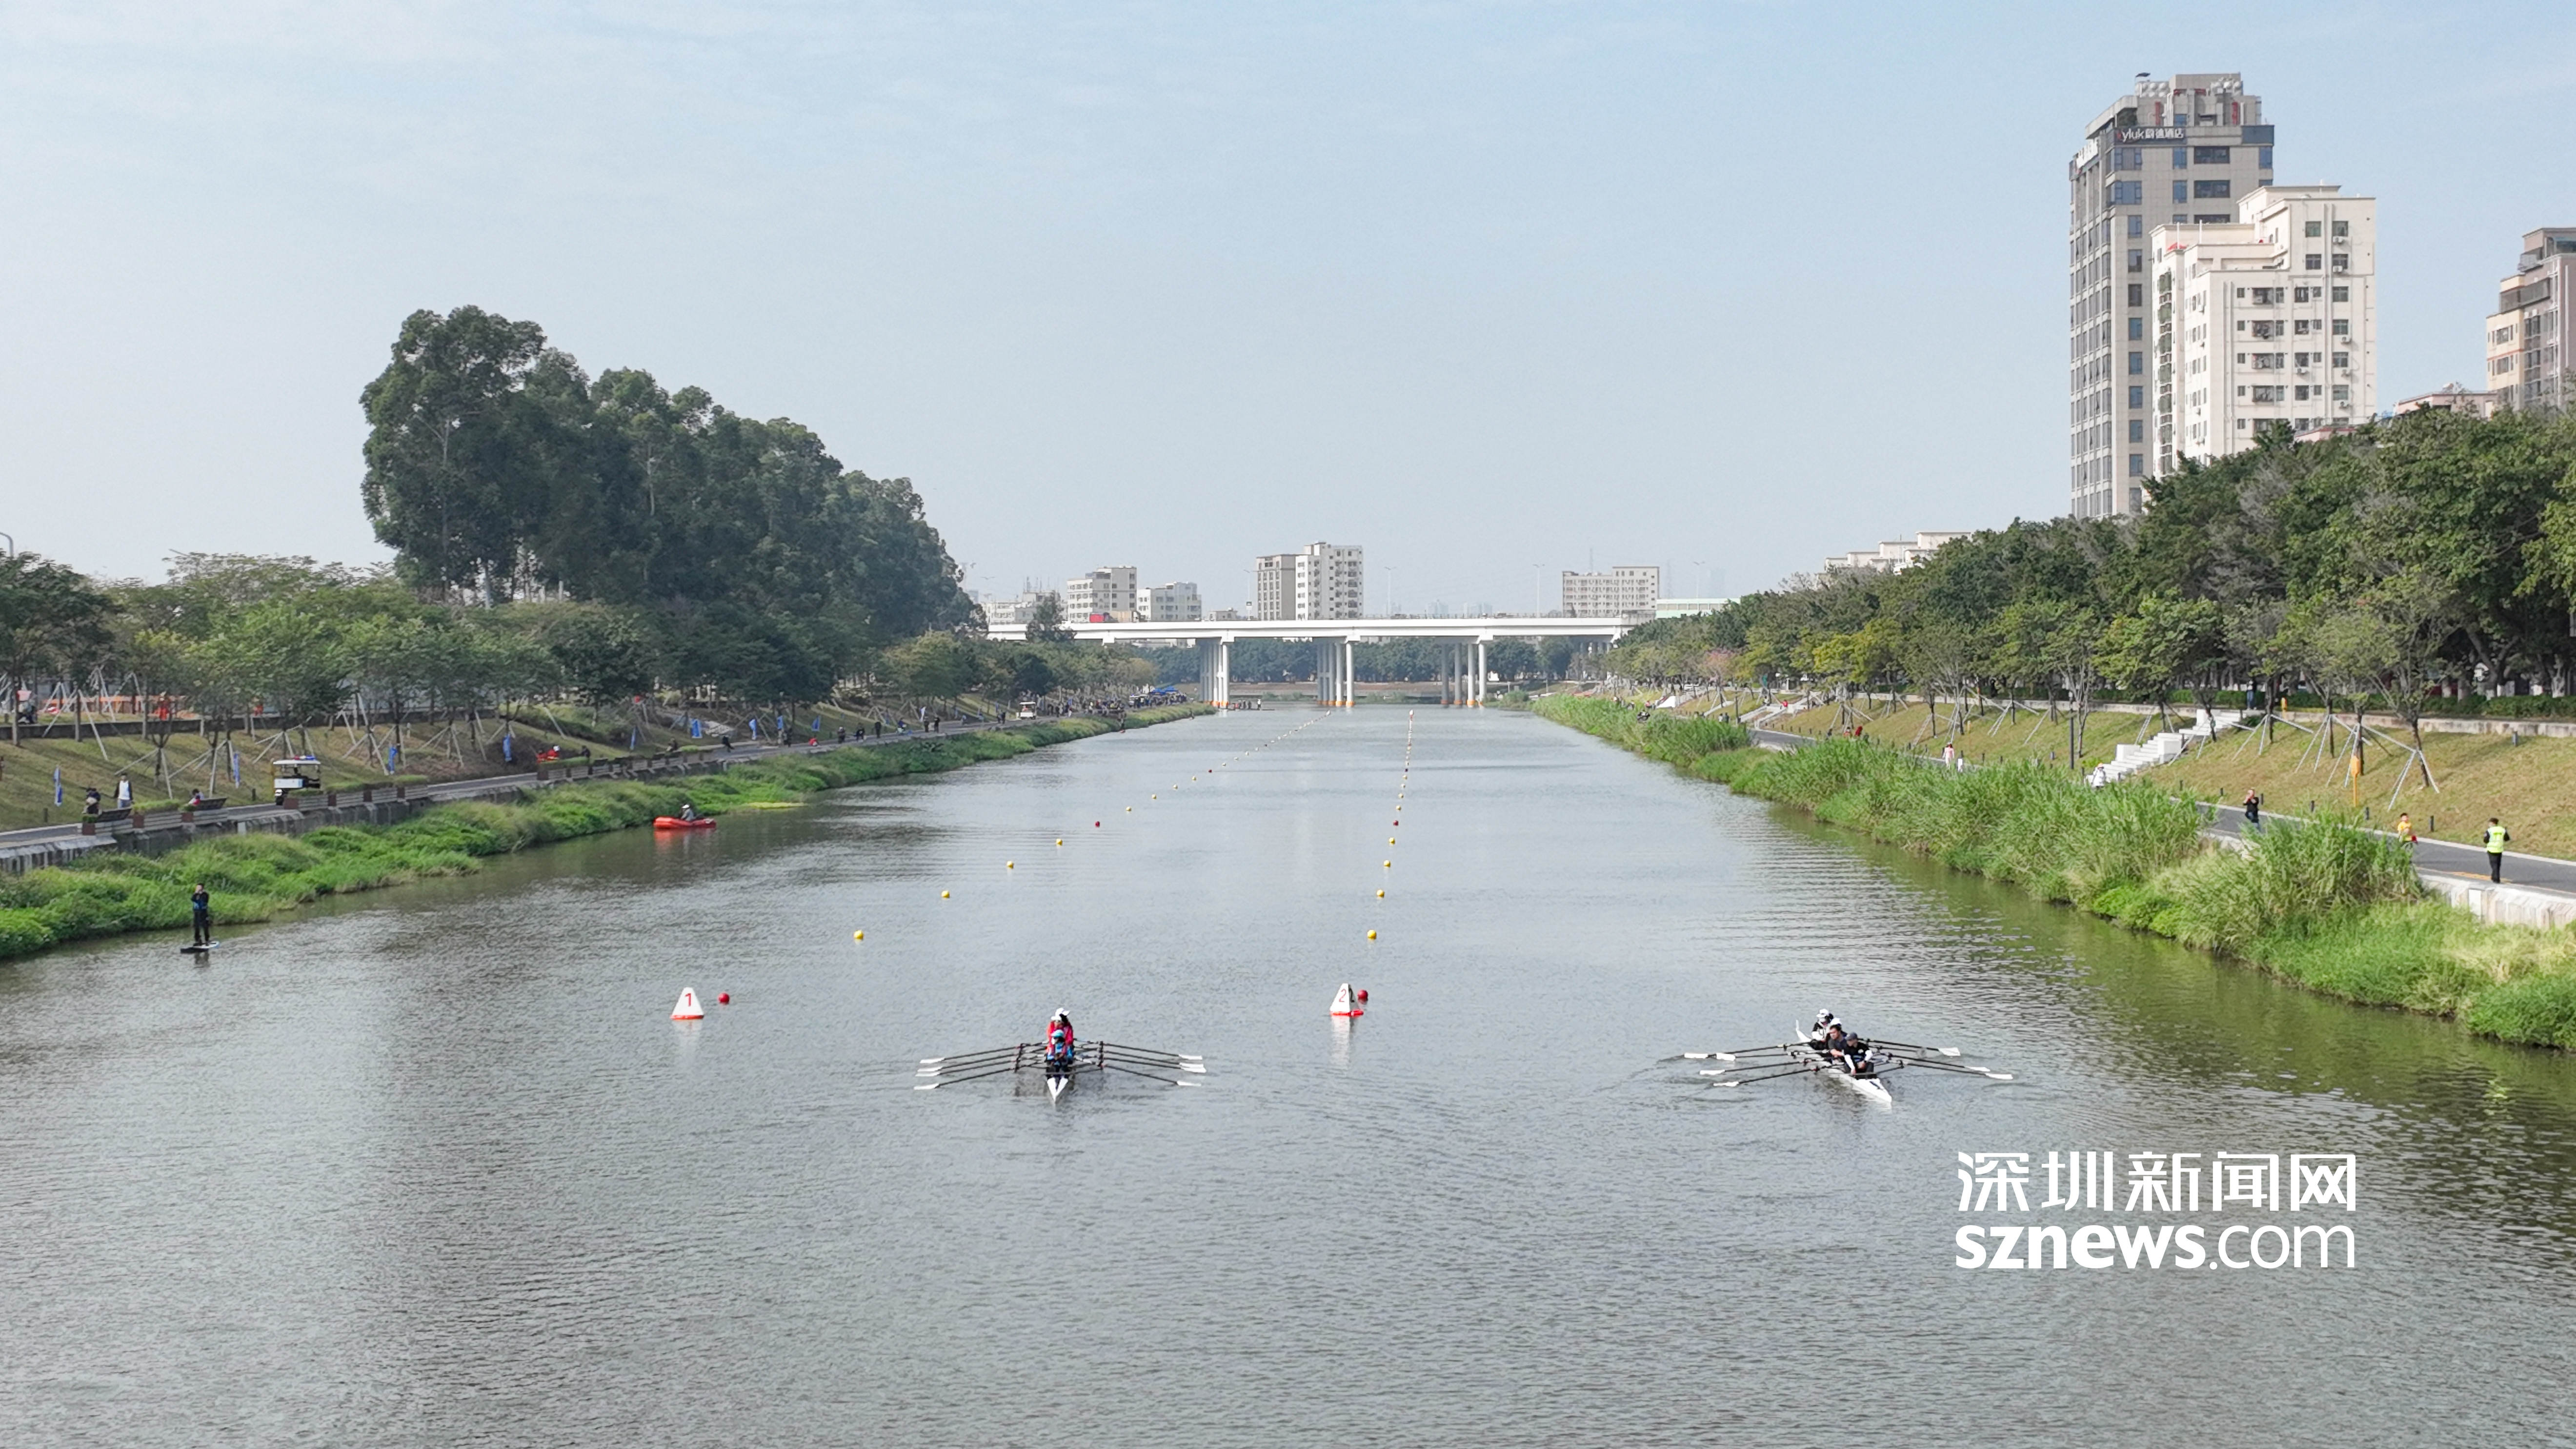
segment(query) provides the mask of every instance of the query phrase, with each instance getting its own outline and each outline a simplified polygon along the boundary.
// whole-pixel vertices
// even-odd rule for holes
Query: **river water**
[[[2213,1445],[2566,1442],[2576,1309],[2576,1061],[2472,1042],[2450,1025],[2342,1006],[1856,843],[1526,716],[1371,708],[1195,720],[727,821],[700,838],[609,837],[235,933],[202,970],[156,936],[0,967],[0,1214],[11,1256],[0,1329],[0,1443],[994,1445],[1078,1436],[1118,1444],[2189,1443]],[[2014,1269],[1956,1267],[1961,1224],[2294,1225],[2350,1225],[2358,1267]],[[2289,1154],[2352,1154],[2356,1206],[2042,1209],[2047,1152]],[[1963,1047],[2016,1082],[1899,1072],[1892,1110],[1810,1077],[1717,1089],[1673,1053],[1770,1040],[1825,1006],[1886,1037]],[[916,1058],[1032,1038],[1060,1005],[1085,1035],[1205,1055],[1204,1086],[1083,1082],[1061,1102],[1003,1079],[914,1091]],[[2029,1209],[1960,1211],[1959,1152],[2030,1152]],[[1326,1016],[1343,980],[1373,993],[1356,1027]],[[701,1024],[666,1019],[683,985],[710,1002]]]

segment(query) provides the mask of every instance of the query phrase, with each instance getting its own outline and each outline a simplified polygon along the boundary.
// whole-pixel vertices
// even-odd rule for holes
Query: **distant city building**
[[[1666,598],[1656,600],[1653,607],[1654,617],[1660,619],[1681,617],[1718,612],[1736,601],[1731,598],[1705,597],[1701,598]]]
[[[2295,433],[2345,428],[2376,415],[2375,201],[2341,195],[2339,186],[2273,186],[2240,200],[2237,221],[2157,227],[2153,233],[2156,312],[2153,417],[2155,475],[2173,471],[2186,459],[2206,461],[2250,448],[2265,428],[2284,423]]]
[[[1560,608],[1564,614],[1585,619],[1651,615],[1661,591],[1661,568],[1648,566],[1617,566],[1605,573],[1565,571],[1561,573]]]
[[[2482,419],[2492,417],[2500,403],[2497,393],[2489,391],[2472,391],[2455,382],[2433,392],[2404,399],[2393,405],[2392,412],[2400,415],[2426,409],[2449,411]]]
[[[1883,542],[1875,548],[1826,557],[1824,571],[1845,570],[1862,570],[1900,572],[1929,557],[1948,542],[1970,536],[1968,531],[1922,531],[1911,539]]]
[[[1133,622],[1136,617],[1138,601],[1137,570],[1134,565],[1097,567],[1085,575],[1067,581],[1062,592],[1063,615],[1071,622]]]
[[[1138,618],[1143,622],[1196,622],[1202,619],[1201,597],[1196,583],[1174,582],[1143,589]]]
[[[2531,410],[2556,409],[2576,400],[2575,363],[2564,343],[2565,303],[2576,280],[2576,227],[2539,229],[2525,234],[2516,274],[2500,281],[2497,306],[2487,319],[2488,386],[2504,405]]]
[[[2235,222],[2240,200],[2273,180],[2274,128],[2263,122],[2260,98],[2245,93],[2239,73],[2179,74],[2161,81],[2140,73],[2132,89],[2092,119],[2083,145],[2070,160],[2070,488],[2073,515],[2088,518],[2140,512],[2145,506],[2144,482],[2153,472],[2150,346],[2156,315],[2150,296],[2149,232],[2156,226]]]
[[[1207,614],[1207,620],[1212,622],[1225,621],[1247,621],[1253,616],[1240,609],[1229,607],[1215,610]]]
[[[1059,598],[1053,592],[1031,590],[1012,596],[988,594],[981,600],[988,626],[998,628],[1024,625],[1030,622],[1040,601]]]
[[[1320,541],[1294,553],[1257,556],[1254,572],[1253,616],[1259,620],[1349,619],[1364,617],[1363,549],[1356,546],[1336,546]]]

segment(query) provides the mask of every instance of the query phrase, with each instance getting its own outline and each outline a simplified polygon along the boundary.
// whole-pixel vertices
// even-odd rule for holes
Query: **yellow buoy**
[[[1382,888],[1376,892],[1378,897],[1379,898],[1383,899],[1386,893]]]
[[[1394,837],[1390,837],[1387,842],[1391,845],[1397,842]]]
[[[1130,806],[1131,807],[1125,807],[1126,813],[1132,813],[1134,807]]]
[[[853,931],[853,937],[854,941],[859,941],[864,940],[864,930]]]
[[[1367,931],[1367,939],[1372,940],[1377,939],[1377,933],[1374,929]]]
[[[1057,838],[1055,842],[1056,846],[1060,847],[1064,845],[1064,840],[1061,838]]]
[[[949,899],[951,895],[951,892],[947,890],[943,890],[940,894],[942,899]]]
[[[1391,859],[1383,862],[1384,868],[1390,868],[1391,870],[1392,863]]]
[[[1015,869],[1015,861],[1006,861],[1006,869]]]

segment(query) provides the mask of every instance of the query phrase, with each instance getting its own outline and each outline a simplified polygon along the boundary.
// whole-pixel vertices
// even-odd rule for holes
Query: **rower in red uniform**
[[[1060,1010],[1051,1017],[1046,1030],[1046,1062],[1051,1073],[1070,1066],[1073,1059],[1075,1040],[1068,1013]]]

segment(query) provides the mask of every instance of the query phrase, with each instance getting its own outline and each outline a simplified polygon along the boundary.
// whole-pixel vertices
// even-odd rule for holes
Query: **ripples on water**
[[[2558,1443],[2576,1196],[2576,1078],[2565,1058],[2474,1044],[2449,1025],[2339,1006],[1795,822],[1529,718],[1423,711],[1395,871],[1381,869],[1405,719],[1374,708],[1331,719],[1200,784],[1171,785],[1305,717],[1272,713],[1169,726],[728,822],[710,838],[600,840],[236,936],[210,969],[190,970],[157,938],[0,967],[0,1205],[16,1252],[0,1334],[0,1438],[12,1443],[986,1444],[1076,1435],[1143,1444],[1848,1442],[2330,1444],[2453,1441],[2464,1422]],[[2363,1160],[2360,1273],[1968,1273],[1951,1267],[1958,1149],[2357,1151]],[[1891,1037],[1963,1045],[2024,1078],[2008,1087],[1906,1072],[1891,1112],[1809,1080],[1713,1091],[1670,1053],[1774,1039],[1824,1005]],[[1207,1054],[1206,1089],[1086,1083],[1061,1104],[999,1080],[912,1092],[914,1058],[1030,1037],[1060,1004],[1087,1035]],[[694,1028],[664,1019],[681,985],[737,999]],[[1371,1015],[1337,1031],[1324,1008],[1343,979],[1372,989]]]

